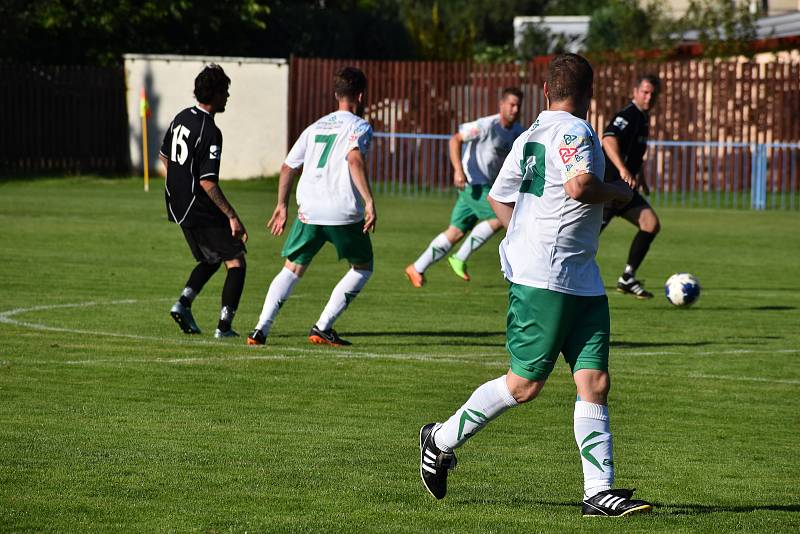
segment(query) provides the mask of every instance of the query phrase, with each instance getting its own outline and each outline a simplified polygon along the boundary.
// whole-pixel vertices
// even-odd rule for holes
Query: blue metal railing
[[[650,201],[653,205],[664,206],[752,208],[756,210],[773,209],[800,209],[800,143],[753,143],[686,141],[654,141],[649,142],[643,170],[651,189]],[[452,170],[449,163],[448,146],[449,135],[377,132],[375,136],[370,174],[379,192],[415,194],[450,191],[452,182]]]

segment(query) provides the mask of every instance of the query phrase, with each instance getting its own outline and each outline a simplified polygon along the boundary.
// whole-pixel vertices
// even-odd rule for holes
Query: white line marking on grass
[[[174,365],[210,364],[243,361],[283,361],[297,358],[283,352],[316,357],[343,359],[365,359],[482,365],[492,367],[505,366],[508,362],[506,357],[501,358],[485,353],[463,353],[458,357],[443,357],[427,353],[381,353],[322,347],[318,349],[291,347],[269,344],[267,349],[278,351],[277,354],[208,357],[70,360],[38,360],[32,364],[91,365],[146,364],[158,363]],[[40,330],[66,333],[172,343],[180,345],[204,345],[224,348],[232,346],[223,342],[201,339],[180,339],[58,327],[22,321],[11,317],[24,313],[69,308],[82,308],[96,306],[117,306],[142,302],[134,298],[108,301],[92,301],[77,303],[45,305],[14,309],[0,312],[0,323]],[[720,351],[703,351],[690,353],[677,351],[647,351],[633,352],[617,349],[614,353],[618,356],[656,356],[663,355],[686,356],[713,356],[755,354],[788,354],[799,353],[800,349],[736,349]],[[795,385],[800,384],[800,380],[691,373],[686,378],[773,383]],[[621,373],[654,376],[664,376],[657,373],[644,373],[626,370]],[[256,347],[249,347],[243,350],[264,350]]]

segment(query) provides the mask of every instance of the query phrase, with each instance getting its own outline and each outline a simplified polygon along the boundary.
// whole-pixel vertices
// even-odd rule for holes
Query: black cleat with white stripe
[[[583,517],[596,516],[619,517],[637,513],[647,512],[653,509],[653,504],[642,500],[631,499],[635,489],[613,489],[602,491],[590,498],[583,501]]]
[[[420,430],[419,440],[420,446],[420,476],[425,487],[437,500],[445,497],[447,489],[447,481],[448,471],[455,468],[457,461],[454,453],[441,451],[436,445],[433,438],[434,431],[440,427],[441,423],[430,423],[423,426]]]

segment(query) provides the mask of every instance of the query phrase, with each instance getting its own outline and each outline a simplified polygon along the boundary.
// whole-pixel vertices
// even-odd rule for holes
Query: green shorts
[[[363,232],[364,222],[337,226],[308,224],[296,219],[284,244],[281,254],[291,262],[302,265],[308,265],[326,242],[330,242],[335,246],[339,259],[345,258],[352,264],[364,264],[371,263],[373,259],[373,251],[369,235]]]
[[[606,295],[587,297],[578,296],[511,283],[509,290],[509,303],[507,321],[507,349],[511,358],[511,370],[517,375],[530,380],[545,380],[553,369],[559,353],[563,354],[573,373],[581,369],[608,370],[610,327],[610,317]]]
[[[496,216],[489,203],[487,197],[491,189],[491,184],[476,185],[474,186],[468,184],[465,189],[459,192],[457,200],[451,214],[450,225],[455,226],[465,233],[469,231],[481,220],[495,219]]]

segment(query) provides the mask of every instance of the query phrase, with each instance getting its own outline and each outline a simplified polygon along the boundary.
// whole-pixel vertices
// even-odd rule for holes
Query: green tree
[[[758,14],[751,13],[747,2],[733,2],[725,0],[690,0],[686,15],[683,20],[681,25],[684,30],[696,30],[698,40],[703,47],[703,54],[708,57],[739,55],[745,55],[752,58],[753,52],[751,44],[756,37],[755,22]]]

